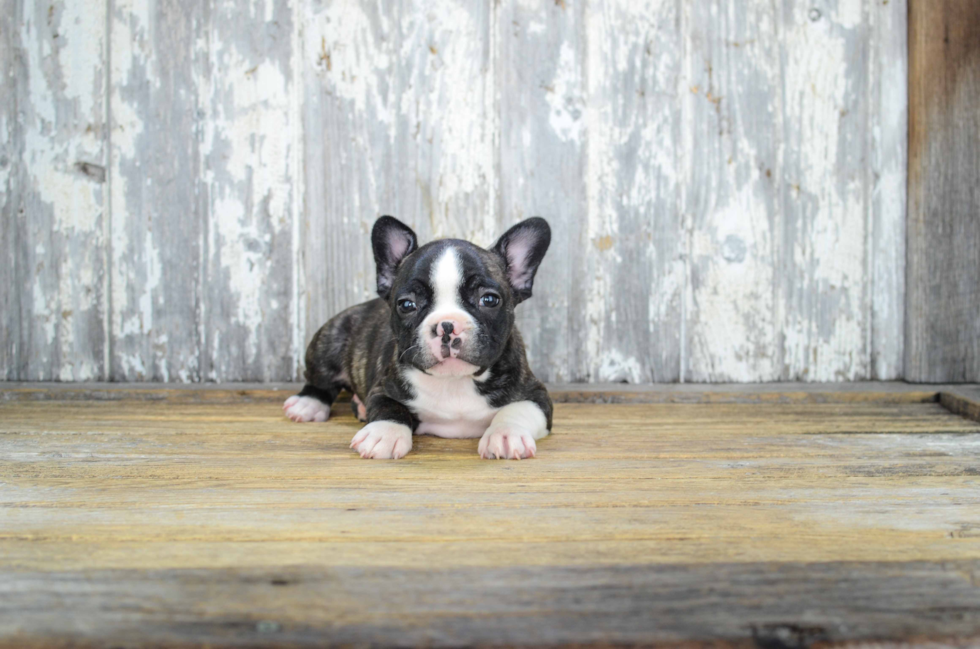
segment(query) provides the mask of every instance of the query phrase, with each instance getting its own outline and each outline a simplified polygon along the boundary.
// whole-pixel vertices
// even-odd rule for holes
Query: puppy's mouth
[[[471,376],[481,372],[481,368],[457,357],[450,356],[439,360],[425,371],[429,374],[435,376],[449,376],[456,377]]]

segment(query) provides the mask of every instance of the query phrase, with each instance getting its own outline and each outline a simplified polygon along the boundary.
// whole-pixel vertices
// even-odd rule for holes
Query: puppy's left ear
[[[377,277],[377,292],[381,298],[387,300],[395,279],[397,269],[402,260],[417,249],[417,238],[413,230],[394,217],[385,215],[380,217],[374,224],[372,232],[372,245],[376,263]]]
[[[534,277],[540,264],[544,257],[550,244],[551,236],[550,226],[543,218],[533,217],[515,225],[505,233],[491,249],[502,257],[506,261],[507,277],[518,304],[531,297]]]

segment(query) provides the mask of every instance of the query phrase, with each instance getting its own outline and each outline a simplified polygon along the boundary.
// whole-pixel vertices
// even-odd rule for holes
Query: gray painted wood
[[[13,281],[2,285],[3,303],[13,307],[4,313],[4,364],[0,375],[33,380],[90,380],[105,377],[105,188],[105,7],[23,0],[5,4],[3,44],[4,94],[14,98],[4,100],[3,135],[8,163],[3,167],[4,185],[12,188],[2,201],[6,276]]]
[[[232,379],[267,381],[291,377],[297,370],[294,340],[295,302],[294,249],[295,187],[292,179],[300,173],[294,159],[298,128],[292,106],[299,99],[293,95],[294,16],[292,3],[269,0],[213,0],[210,23],[208,121],[205,146],[209,196],[205,244],[207,269],[202,294],[203,352],[204,378],[218,381]]]
[[[293,242],[294,190],[291,180],[293,163],[292,60],[293,23],[290,5],[256,2],[243,9],[241,3],[193,3],[120,0],[113,5],[113,242],[113,378],[193,381],[234,379],[267,380],[295,375]]]
[[[168,1],[107,0],[109,44],[96,12],[70,24],[61,18],[70,6],[55,1],[52,17],[64,34],[54,40],[43,8],[23,0],[5,0],[12,8],[3,19],[16,29],[0,35],[0,62],[18,91],[0,101],[6,191],[1,199],[4,311],[0,371],[5,378],[186,381],[291,380],[301,375],[304,344],[327,317],[374,294],[374,271],[367,234],[377,214],[391,213],[413,226],[423,240],[451,235],[490,245],[507,226],[534,214],[549,218],[555,235],[531,300],[517,310],[534,370],[548,381],[741,381],[894,379],[903,376],[904,339],[905,2],[829,0],[813,3],[743,0],[472,3],[390,0],[372,5],[331,0]],[[102,80],[82,101],[80,71]],[[107,138],[86,128],[101,125],[107,107],[114,127]],[[65,37],[76,30],[93,32],[85,43]],[[90,174],[64,172],[80,160]],[[52,127],[39,120],[49,112],[58,117]]]
[[[584,265],[585,272],[578,286],[578,310],[584,322],[585,338],[578,343],[586,354],[585,375],[573,376],[575,380],[627,382],[674,381],[682,376],[682,350],[684,262],[683,214],[679,211],[684,170],[684,105],[678,101],[677,83],[683,76],[681,21],[682,4],[669,0],[655,2],[589,4],[585,17],[586,33],[585,181],[587,214],[585,235],[574,247],[555,251],[558,258],[569,257]]]
[[[718,647],[749,646],[806,647],[815,644],[886,640],[973,646],[980,631],[980,592],[976,580],[980,565],[975,560],[938,563],[918,562],[751,563],[567,567],[529,567],[426,569],[298,566],[236,569],[132,570],[93,570],[82,572],[7,572],[0,588],[0,646],[134,645],[138,644],[232,646],[320,646],[332,644],[420,646],[607,644],[679,644]]]
[[[908,156],[908,4],[906,0],[891,0],[886,3],[875,3],[869,13],[870,33],[870,129],[872,138],[870,187],[872,216],[868,235],[873,265],[870,278],[872,319],[871,340],[871,379],[886,380],[904,376],[905,340],[905,289]]]
[[[18,226],[23,167],[19,164],[22,154],[22,135],[17,114],[18,96],[23,92],[20,86],[24,79],[22,60],[17,54],[19,43],[17,36],[18,14],[16,0],[1,0],[0,5],[0,77],[4,90],[0,95],[0,332],[0,378],[10,381],[20,377],[23,369],[20,352],[21,328],[21,292],[12,289],[20,284],[17,278],[18,262]]]
[[[911,2],[910,23],[910,117],[907,322],[906,375],[912,380],[928,382],[980,380],[980,189],[980,110],[976,107],[980,89],[980,5],[970,0],[939,0],[927,3],[920,0]]]
[[[784,135],[780,179],[782,221],[779,234],[781,331],[783,340],[782,378],[786,380],[850,380],[871,376],[871,329],[872,325],[870,235],[871,203],[870,152],[872,125],[869,83],[870,13],[879,10],[878,2],[861,3],[841,0],[809,6],[799,3],[784,3],[781,19],[784,37],[780,48],[784,82],[781,123]]]
[[[780,3],[697,2],[686,8],[681,29],[685,36],[685,73],[677,89],[684,106],[684,210],[689,260],[685,302],[685,356],[684,379],[698,382],[709,381],[777,380],[783,373],[781,358],[787,342],[780,335],[783,322],[778,284],[782,275],[780,231],[784,216],[779,204],[782,181],[781,160],[785,135],[780,114],[785,87],[780,61],[782,23]],[[824,184],[830,180],[824,174],[813,179]]]
[[[586,91],[584,2],[572,5],[556,3],[503,3],[497,6],[497,93],[499,104],[499,168],[512,171],[499,174],[500,230],[531,216],[544,216],[553,226],[551,250],[536,279],[532,298],[517,308],[518,321],[531,363],[537,372],[563,381],[588,374],[588,355],[582,344],[587,326],[586,319],[569,317],[584,307],[580,290],[586,277],[586,267],[564,251],[576,249],[585,242],[588,216],[586,187],[582,181],[585,171]]]
[[[488,4],[385,2],[372,5],[308,0],[304,5],[306,188],[306,283],[308,299],[307,338],[335,312],[375,295],[374,265],[369,242],[370,227],[379,214],[393,214],[414,228],[423,242],[435,237],[459,237],[490,244],[497,233],[494,83],[491,33],[493,16]]]
[[[202,380],[202,288],[206,279],[202,263],[208,191],[202,148],[204,143],[208,68],[207,30],[209,19],[207,3],[183,3],[178,0],[110,0],[111,34],[111,139],[112,163],[110,168],[112,281],[112,380],[195,381]]]

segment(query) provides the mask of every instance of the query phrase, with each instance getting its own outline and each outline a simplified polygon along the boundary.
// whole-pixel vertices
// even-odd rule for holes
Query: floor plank
[[[272,642],[308,646],[324,642],[400,644],[733,642],[761,646],[805,646],[818,642],[925,637],[956,641],[980,635],[980,423],[954,413],[933,399],[779,399],[742,403],[561,403],[555,409],[555,434],[540,442],[538,459],[518,462],[479,461],[475,441],[416,437],[414,452],[398,462],[362,461],[347,446],[359,425],[344,408],[326,424],[297,425],[284,419],[273,400],[224,389],[222,397],[98,400],[18,398],[0,399],[0,646],[131,645],[147,640],[173,645],[258,646]]]

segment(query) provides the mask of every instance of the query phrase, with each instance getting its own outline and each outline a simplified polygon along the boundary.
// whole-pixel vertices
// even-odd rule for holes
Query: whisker
[[[418,343],[407,348],[400,354],[398,358],[398,362],[401,362],[405,354],[407,353],[413,349],[419,347]]]

